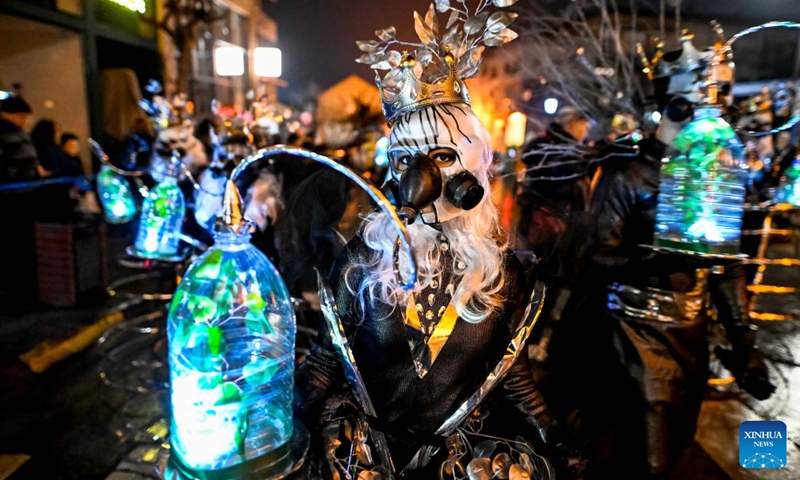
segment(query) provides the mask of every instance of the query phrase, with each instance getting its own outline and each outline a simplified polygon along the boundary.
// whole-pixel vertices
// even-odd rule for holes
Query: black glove
[[[768,379],[767,367],[758,349],[754,347],[750,351],[749,358],[743,362],[739,355],[735,355],[733,351],[717,346],[714,351],[715,354],[725,367],[732,372],[736,379],[737,384],[744,390],[758,400],[764,400],[770,397],[776,388]]]
[[[582,457],[580,453],[575,450],[568,447],[564,443],[560,443],[555,446],[550,448],[550,459],[556,468],[557,478],[565,478],[571,480],[579,480],[583,479],[587,465],[587,461]]]

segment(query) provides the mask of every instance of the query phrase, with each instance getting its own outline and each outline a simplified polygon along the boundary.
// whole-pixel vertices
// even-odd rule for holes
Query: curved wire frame
[[[800,29],[800,23],[780,21],[769,22],[743,30],[733,35],[725,44],[725,48],[731,48],[734,43],[739,39],[745,36],[753,34],[767,29],[778,28]],[[739,132],[754,138],[758,138],[779,133],[790,129],[800,122],[800,111],[782,125],[765,132],[760,132],[745,130]]]
[[[116,167],[111,163],[109,158],[98,142],[91,138],[88,141],[91,150],[101,161],[104,165],[109,167],[113,172],[126,177],[143,177],[147,172],[143,170],[141,171],[130,171]]]
[[[127,177],[142,177],[148,173],[146,170],[141,170],[133,171],[122,169],[113,165],[108,156],[97,141],[89,137],[89,143],[91,151],[100,159],[103,164],[119,175]],[[224,192],[213,192],[203,189],[199,183],[194,177],[186,165],[181,162],[180,164],[183,172],[192,184],[194,189],[212,196],[223,197]],[[173,155],[179,155],[175,151]]]
[[[399,285],[406,290],[412,289],[416,282],[417,276],[417,264],[405,224],[399,218],[394,207],[385,195],[378,189],[370,184],[359,175],[347,167],[326,156],[315,153],[301,148],[282,145],[278,145],[262,149],[242,161],[232,173],[230,179],[235,182],[239,175],[253,164],[274,156],[283,154],[306,158],[327,166],[347,177],[368,193],[382,211],[391,219],[398,234],[398,240],[405,246],[410,264],[408,277],[405,281],[400,274],[399,269],[395,269],[396,278]]]

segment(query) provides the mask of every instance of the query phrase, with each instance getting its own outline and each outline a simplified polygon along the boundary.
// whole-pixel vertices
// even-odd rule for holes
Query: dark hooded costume
[[[548,403],[575,427],[593,465],[593,478],[605,478],[612,474],[623,479],[665,474],[675,465],[694,436],[696,423],[708,376],[709,347],[707,331],[712,307],[716,309],[718,321],[724,326],[733,350],[718,352],[741,386],[760,399],[772,392],[762,360],[753,346],[755,331],[749,326],[744,267],[740,261],[706,258],[689,254],[660,252],[644,247],[653,244],[660,169],[666,146],[654,138],[639,142],[637,157],[622,156],[604,161],[596,178],[589,207],[597,226],[585,261],[582,285],[578,288],[553,339],[548,360],[549,380]]]

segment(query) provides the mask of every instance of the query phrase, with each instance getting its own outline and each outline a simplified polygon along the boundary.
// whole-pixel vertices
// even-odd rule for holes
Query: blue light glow
[[[775,200],[780,203],[787,203],[797,207],[800,206],[800,162],[796,158],[790,167],[785,172],[781,179],[775,195]]]
[[[180,241],[179,237],[185,213],[185,203],[183,194],[177,184],[177,179],[171,175],[166,175],[163,181],[150,190],[149,194],[144,203],[138,232],[134,247],[137,255],[147,258],[164,258],[177,256]]]
[[[192,264],[175,294],[168,320],[171,413],[171,450],[188,468],[199,471],[211,471],[238,465],[279,449],[287,448],[293,432],[292,413],[295,327],[293,306],[283,280],[268,259],[249,243],[249,233],[225,233],[217,235],[215,245]]]
[[[109,167],[104,165],[102,166],[97,178],[98,195],[107,221],[113,224],[121,224],[131,221],[135,216],[137,212],[136,206],[131,188],[127,180],[113,172]]]
[[[381,137],[376,143],[376,152],[374,161],[377,166],[381,167],[385,167],[389,165],[388,156],[388,149],[390,142],[387,137]]]

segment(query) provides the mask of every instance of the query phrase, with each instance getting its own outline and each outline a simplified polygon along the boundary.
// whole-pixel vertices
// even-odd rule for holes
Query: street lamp
[[[277,78],[281,76],[282,70],[282,54],[280,48],[266,47],[257,47],[254,51],[254,71],[256,76],[261,77],[266,77]]]
[[[544,102],[544,109],[546,113],[550,115],[555,114],[558,108],[559,104],[558,100],[555,98],[547,98]]]
[[[214,49],[214,62],[216,75],[221,76],[243,76],[245,67],[244,56],[244,49],[236,46],[219,46]]]

